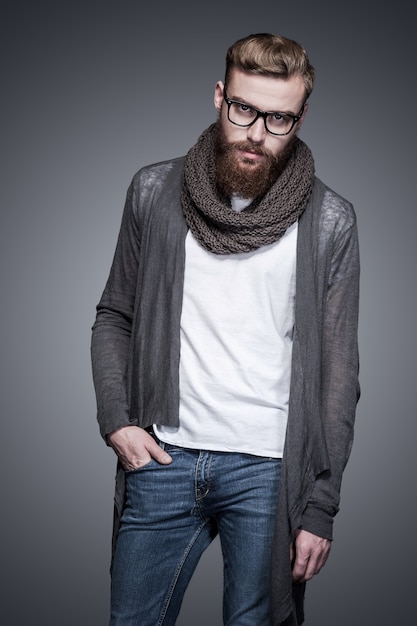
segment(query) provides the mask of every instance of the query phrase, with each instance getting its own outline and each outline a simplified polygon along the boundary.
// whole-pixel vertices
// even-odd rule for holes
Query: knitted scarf
[[[215,124],[203,132],[197,142],[186,155],[181,199],[183,210],[188,227],[202,246],[212,253],[223,254],[252,251],[260,247],[277,241],[293,223],[298,220],[305,208],[312,189],[314,176],[314,161],[310,150],[304,142],[296,138],[293,151],[277,180],[265,195],[241,212],[234,211],[226,199],[221,199],[216,187],[215,162]]]

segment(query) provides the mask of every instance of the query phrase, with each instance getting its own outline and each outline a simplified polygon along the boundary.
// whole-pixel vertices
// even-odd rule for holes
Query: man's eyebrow
[[[263,109],[259,109],[253,104],[249,102],[244,98],[239,97],[234,95],[231,95],[227,94],[227,97],[232,100],[239,102],[248,106],[255,109],[260,110],[263,112],[270,113],[277,113],[285,115],[289,115],[295,117],[299,114],[291,111],[285,111],[276,109],[274,110],[268,110],[264,111]]]

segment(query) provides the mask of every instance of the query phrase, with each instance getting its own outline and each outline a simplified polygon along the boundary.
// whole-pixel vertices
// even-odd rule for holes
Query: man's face
[[[301,125],[307,109],[306,105],[302,116],[288,135],[274,136],[266,130],[263,118],[259,117],[254,124],[248,127],[240,127],[233,124],[228,120],[228,107],[223,97],[224,87],[223,82],[218,82],[215,88],[214,103],[220,113],[218,122],[219,138],[219,155],[218,172],[220,183],[228,194],[232,192],[248,197],[253,197],[265,193],[279,173],[282,163],[291,147],[297,131]],[[305,97],[305,88],[301,77],[293,77],[286,80],[273,77],[251,74],[235,69],[231,74],[227,87],[227,97],[242,102],[263,111],[288,113],[295,116],[301,111]]]

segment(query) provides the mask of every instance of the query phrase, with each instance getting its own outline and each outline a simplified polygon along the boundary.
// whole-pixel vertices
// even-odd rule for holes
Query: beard
[[[280,153],[274,154],[263,146],[256,146],[247,141],[231,143],[227,141],[220,119],[216,123],[215,141],[216,181],[220,191],[228,198],[235,194],[245,199],[254,199],[264,195],[276,181],[287,163],[293,151],[297,136],[293,136],[290,141]],[[249,151],[264,157],[260,162],[242,158],[239,154],[240,151]]]

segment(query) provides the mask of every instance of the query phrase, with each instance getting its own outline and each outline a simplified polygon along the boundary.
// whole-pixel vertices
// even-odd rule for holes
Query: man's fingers
[[[292,574],[292,578],[294,582],[304,582],[308,580],[306,576],[308,564],[308,558],[303,560],[297,555],[293,563]]]
[[[147,450],[152,458],[161,464],[170,464],[172,461],[172,457],[166,452],[156,443],[151,436],[151,443],[146,446]]]

